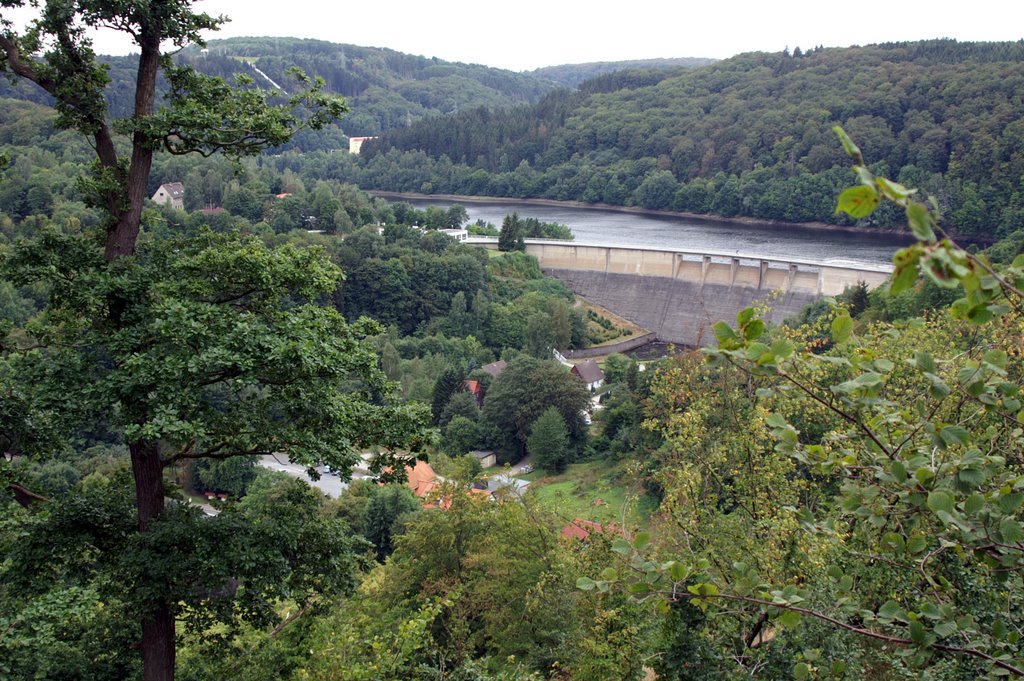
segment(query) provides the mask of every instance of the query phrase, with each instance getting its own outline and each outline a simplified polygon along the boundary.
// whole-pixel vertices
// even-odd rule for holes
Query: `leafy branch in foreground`
[[[794,463],[785,485],[799,491],[799,500],[780,509],[776,523],[795,523],[804,533],[797,541],[806,556],[786,573],[754,557],[723,564],[720,557],[697,546],[688,556],[656,561],[647,533],[616,543],[626,567],[606,569],[599,580],[580,578],[580,588],[606,590],[618,585],[640,598],[656,600],[664,610],[671,602],[689,602],[716,616],[753,620],[779,633],[809,619],[895,649],[905,664],[923,669],[955,655],[978,662],[975,672],[1023,676],[1021,596],[1024,585],[1024,412],[1021,400],[1021,347],[1024,257],[999,270],[982,255],[968,253],[940,231],[941,218],[934,201],[918,202],[915,191],[870,173],[853,141],[837,129],[861,183],[840,195],[838,209],[863,218],[885,200],[901,207],[918,242],[896,253],[892,293],[914,286],[922,274],[944,288],[960,288],[964,295],[950,306],[950,314],[898,325],[869,325],[859,328],[844,307],[834,309],[828,330],[831,348],[816,354],[807,339],[786,329],[768,329],[752,308],[738,313],[735,328],[721,321],[714,326],[719,347],[705,350],[709,372],[733,372],[750,382],[751,432],[762,427],[773,437],[775,452]],[[697,422],[700,399],[681,401],[670,423],[653,423],[695,463],[703,456]],[[797,678],[843,673],[845,662],[829,671],[815,667],[806,656],[791,669]],[[722,471],[723,476],[758,475],[759,471]],[[724,499],[745,514],[741,497]],[[691,480],[716,474],[695,468]]]

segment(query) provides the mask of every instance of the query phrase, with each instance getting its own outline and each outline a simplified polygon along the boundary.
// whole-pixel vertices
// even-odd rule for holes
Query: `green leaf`
[[[679,562],[673,561],[668,571],[670,579],[674,581],[681,581],[689,577],[690,571],[686,565]]]
[[[831,325],[831,333],[832,339],[835,344],[841,344],[847,341],[851,336],[853,328],[853,321],[848,314],[843,314],[834,318]]]
[[[754,308],[748,306],[739,312],[736,317],[737,327],[743,327],[753,319],[755,312]]]
[[[739,340],[738,337],[732,328],[725,321],[718,321],[713,324],[712,327],[714,333],[720,345],[724,345],[731,341],[734,342]]]
[[[974,306],[969,309],[966,314],[967,320],[974,324],[979,325],[986,324],[996,317],[991,307],[987,304],[982,303]]]
[[[809,665],[803,662],[799,662],[793,666],[792,673],[794,678],[800,681],[810,678],[810,669]]]
[[[577,579],[576,586],[578,589],[585,590],[589,591],[595,589],[596,582],[592,579],[584,576]]]
[[[873,173],[866,167],[859,165],[855,165],[854,169],[862,185],[874,186],[877,180]]]
[[[708,583],[700,583],[686,587],[691,594],[698,596],[705,597],[717,596],[720,593],[718,589],[714,584]]]
[[[636,534],[634,539],[633,546],[637,551],[641,551],[649,544],[651,536],[649,532],[641,531]]]
[[[992,350],[985,353],[983,357],[984,361],[997,367],[1005,369],[1007,365],[1008,357],[1007,353],[1002,350]]]
[[[905,613],[898,603],[892,600],[888,600],[879,609],[877,613],[878,617],[885,620],[905,620]]]
[[[927,548],[928,544],[926,537],[919,534],[910,538],[907,542],[906,547],[909,554],[914,555],[920,554]]]
[[[861,151],[841,126],[837,125],[831,129],[837,134],[846,153],[859,163],[861,163],[863,159]]]
[[[964,503],[964,509],[965,513],[973,515],[979,512],[985,505],[985,496],[979,493],[973,493]]]
[[[796,628],[800,623],[802,618],[800,613],[792,610],[785,610],[776,620],[783,626],[787,628]]]
[[[930,244],[934,244],[937,240],[931,225],[931,216],[928,210],[921,204],[911,201],[906,208],[906,214],[909,226],[915,237]]]
[[[1014,544],[1020,541],[1024,536],[1024,532],[1020,522],[1011,517],[1007,516],[1002,519],[999,526],[999,532],[1004,542]]]
[[[920,269],[918,261],[913,262],[901,267],[897,267],[894,271],[894,276],[889,288],[891,294],[895,295],[913,286],[916,282],[920,274]]]
[[[771,352],[779,358],[783,359],[791,356],[794,351],[795,347],[792,343],[784,339],[780,339],[773,342],[771,348]]]
[[[940,436],[947,445],[958,444],[965,445],[969,443],[970,439],[970,433],[964,428],[960,426],[946,426],[940,432]]]
[[[897,481],[901,483],[906,482],[908,475],[905,465],[900,461],[896,460],[891,463],[890,468],[890,472]]]
[[[755,340],[761,336],[765,328],[765,323],[759,319],[755,319],[743,328],[744,338],[749,341]]]
[[[1000,496],[998,502],[1000,509],[1007,514],[1013,514],[1024,502],[1024,493],[1014,492],[1010,492]]]
[[[900,184],[879,176],[876,181],[879,187],[886,196],[895,201],[905,199],[918,191],[915,189],[910,189]]]
[[[926,633],[923,623],[917,620],[909,622],[909,629],[911,640],[918,645],[925,643]]]
[[[879,203],[878,193],[873,186],[860,185],[846,189],[840,194],[837,205],[836,213],[844,212],[856,219],[862,219],[871,214],[877,207]]]
[[[929,493],[927,500],[927,504],[930,509],[935,512],[944,511],[951,514],[955,509],[955,505],[953,496],[947,492],[943,491],[934,491]]]
[[[611,581],[616,581],[618,578],[618,573],[616,569],[612,567],[608,567],[603,570],[600,575],[602,580]]]
[[[915,363],[918,368],[925,372],[934,374],[936,371],[936,366],[933,358],[931,354],[924,352],[918,352],[915,356]]]
[[[887,359],[882,358],[876,360],[872,363],[873,367],[880,373],[888,373],[892,371],[896,366],[891,361]]]

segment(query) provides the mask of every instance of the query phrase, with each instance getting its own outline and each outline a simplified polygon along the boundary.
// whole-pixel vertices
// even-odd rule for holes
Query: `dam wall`
[[[655,333],[659,340],[693,346],[713,342],[711,325],[720,319],[733,323],[738,311],[755,304],[765,307],[767,320],[777,323],[800,312],[805,306],[823,297],[839,295],[848,287],[863,282],[873,288],[887,281],[891,274],[892,266],[838,259],[818,261],[769,257],[743,253],[700,252],[577,244],[573,242],[529,240],[526,253],[536,256],[543,271],[564,281],[579,295]]]

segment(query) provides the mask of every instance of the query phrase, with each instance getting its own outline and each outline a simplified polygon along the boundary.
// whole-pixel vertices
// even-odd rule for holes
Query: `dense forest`
[[[1024,347],[1024,230],[1012,210],[985,214],[1000,240],[982,253],[940,237],[949,196],[916,191],[866,127],[815,138],[844,187],[828,203],[854,220],[900,221],[916,239],[894,255],[894,279],[876,291],[857,285],[773,327],[752,307],[714,325],[715,346],[641,360],[611,352],[594,365],[553,359],[552,349],[581,348],[630,333],[551,278],[521,248],[525,235],[572,237],[566,227],[509,217],[469,229],[498,236],[498,251],[458,242],[466,211],[388,204],[349,181],[365,172],[433,185],[435,160],[390,149],[367,162],[345,154],[258,153],[343,113],[340,102],[307,83],[303,111],[187,70],[168,72],[192,98],[171,100],[178,117],[134,113],[147,122],[121,136],[102,105],[105,84],[59,11],[47,14],[39,29],[65,39],[25,69],[35,39],[0,38],[7,60],[63,101],[62,117],[41,103],[0,99],[0,677],[4,679],[390,681],[682,681],[714,679],[929,679],[1024,678]],[[747,66],[861,54],[864,91],[878,76],[877,52],[905,55],[884,68],[915,69],[901,90],[923,92],[929,61],[1014,83],[1019,45],[963,46],[940,42],[787,55],[746,55],[692,73],[697,82],[752,88]],[[217,20],[194,13],[188,1],[151,0],[108,5],[147,45],[142,61],[159,63],[159,36],[183,43]],[[568,104],[657,91],[691,76],[625,70],[543,101],[576,121]],[[935,91],[934,121],[968,136],[949,140],[942,182],[949,182],[990,106],[979,97],[954,103]],[[1005,154],[987,159],[992,178],[1004,178],[1020,152],[1003,123]],[[848,85],[832,104],[850,113],[881,101]],[[182,182],[183,207],[149,200],[157,185]],[[924,135],[898,152],[923,168]],[[1002,99],[984,92],[1009,117],[1019,101],[1009,88]],[[169,140],[205,154],[157,154]],[[299,473],[270,470],[285,457]],[[815,194],[794,184],[793,203]],[[488,187],[490,169],[470,173]],[[331,498],[315,484],[335,480]]]
[[[381,189],[549,198],[774,220],[852,223],[850,217],[834,214],[833,198],[850,179],[840,151],[833,145],[830,127],[839,123],[858,139],[876,168],[899,180],[927,190],[939,199],[949,228],[961,234],[996,236],[1009,232],[1020,218],[1022,83],[1024,79],[1024,47],[1019,43],[980,44],[942,41],[741,55],[697,69],[624,71],[600,76],[581,84],[577,92],[553,92],[537,104],[498,111],[477,109],[391,131],[364,149],[365,164],[358,175],[360,185]],[[864,222],[890,227],[898,223],[898,213],[886,208]]]
[[[406,126],[419,119],[478,107],[501,108],[523,103],[533,103],[559,85],[544,77],[405,54],[392,50],[293,38],[235,38],[210,41],[204,50],[192,45],[175,55],[176,63],[191,66],[203,73],[233,80],[238,74],[254,79],[258,87],[274,87],[266,78],[287,91],[295,85],[287,71],[295,67],[324,79],[327,91],[346,97],[351,111],[339,127],[313,135],[300,135],[285,148],[314,149],[348,149],[343,137],[376,135],[385,130]],[[130,110],[137,56],[102,57],[112,81],[106,95],[112,115],[123,116]],[[0,97],[25,99],[48,104],[49,97],[37,88],[4,80],[0,82]],[[160,90],[166,90],[166,80],[160,79]]]

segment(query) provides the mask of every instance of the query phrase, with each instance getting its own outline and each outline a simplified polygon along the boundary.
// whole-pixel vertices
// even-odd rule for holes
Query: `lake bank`
[[[368,190],[367,194],[386,199],[413,202],[450,202],[462,205],[469,204],[491,205],[502,204],[518,204],[556,208],[566,208],[609,212],[667,218],[676,218],[712,224],[723,223],[756,228],[780,228],[788,230],[806,230],[810,232],[830,232],[866,235],[906,236],[909,242],[911,238],[909,230],[837,225],[821,222],[808,222],[798,223],[741,216],[727,217],[676,211],[655,210],[632,206],[620,206],[609,204],[534,198],[521,198],[455,195],[451,194],[430,194]]]
[[[567,225],[580,243],[608,246],[724,253],[739,252],[773,258],[793,258],[821,261],[852,258],[871,263],[889,263],[897,250],[913,242],[910,234],[874,230],[758,221],[744,218],[724,219],[634,208],[589,205],[543,199],[505,200],[483,197],[383,192],[375,192],[376,196],[395,201],[406,201],[420,210],[433,205],[444,209],[457,202],[466,209],[471,223],[479,219],[499,226],[507,214],[517,212],[520,216]]]

